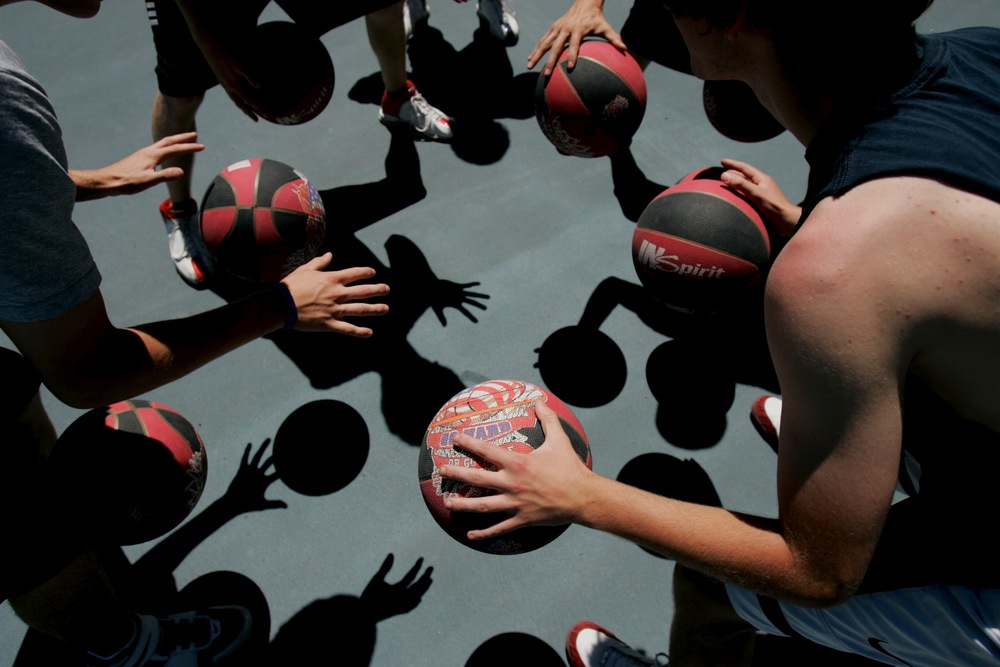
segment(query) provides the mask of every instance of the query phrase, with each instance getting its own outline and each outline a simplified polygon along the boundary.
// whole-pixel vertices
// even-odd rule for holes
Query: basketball
[[[321,197],[311,182],[298,170],[275,160],[255,158],[231,164],[215,177],[205,193],[200,210],[200,229],[206,247],[219,266],[232,275],[254,283],[275,283],[296,268],[317,256],[325,237],[325,211]]]
[[[539,76],[535,93],[535,116],[544,134],[560,153],[581,157],[598,157],[607,155],[628,144],[640,125],[645,111],[647,94],[643,71],[633,57],[603,40],[589,39],[581,44],[576,65],[570,70],[566,64],[567,50],[561,55],[556,68],[549,77]]]
[[[759,101],[751,88],[741,80],[716,80],[703,82],[703,104],[706,115],[712,126],[724,136],[735,141],[746,143],[754,143],[769,140],[781,134],[785,129]]]
[[[731,306],[762,281],[770,261],[771,251],[770,237],[763,217],[745,197],[719,180],[720,169],[708,168],[693,172],[652,200],[639,217],[632,237],[632,253],[635,270],[644,287],[658,300],[675,309],[686,312],[717,312]]]
[[[280,125],[298,125],[313,119],[323,111],[332,97],[335,80],[334,67],[328,51],[320,38],[299,25],[288,21],[273,21],[257,26],[255,34],[257,53],[261,56],[259,62],[260,67],[259,92],[252,106],[261,118]]]
[[[543,401],[557,413],[574,449],[588,467],[592,467],[589,443],[581,424],[567,406],[554,395],[541,387],[528,382],[508,380],[492,380],[465,389],[449,400],[437,413],[426,430],[419,458],[418,477],[424,500],[433,517],[446,533],[459,542],[478,551],[494,554],[520,554],[540,548],[557,538],[568,526],[530,526],[490,539],[472,541],[466,537],[467,531],[488,527],[503,519],[505,515],[500,513],[452,512],[443,506],[446,497],[478,497],[492,494],[491,490],[441,479],[439,471],[444,464],[478,468],[483,466],[477,459],[454,448],[452,438],[458,431],[519,453],[530,454],[544,442],[544,434],[533,407],[536,402]]]
[[[201,496],[207,477],[207,459],[203,442],[192,424],[175,410],[157,402],[132,399],[89,411],[74,421],[58,439],[49,459],[67,506],[80,513],[80,521],[101,541],[122,545],[139,544],[159,537],[176,527],[189,515]]]

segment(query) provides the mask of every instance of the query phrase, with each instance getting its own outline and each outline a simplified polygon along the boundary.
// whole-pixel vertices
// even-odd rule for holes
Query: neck
[[[803,83],[802,77],[796,76],[779,60],[772,50],[768,55],[758,60],[752,71],[747,72],[744,79],[752,88],[760,101],[779,122],[804,146],[808,146],[822,123],[829,115],[831,106],[829,96],[818,86]]]

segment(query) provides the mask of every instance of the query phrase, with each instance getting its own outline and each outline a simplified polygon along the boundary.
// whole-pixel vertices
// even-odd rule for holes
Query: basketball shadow
[[[525,73],[515,76],[505,47],[481,27],[475,30],[472,41],[459,51],[445,40],[441,31],[425,23],[419,23],[414,29],[408,48],[412,80],[428,101],[451,117],[454,136],[450,143],[457,157],[472,164],[485,165],[499,161],[509,148],[509,134],[497,120],[502,118],[525,119],[534,117],[534,90],[538,77],[537,73]],[[357,81],[348,93],[348,98],[363,104],[380,104],[384,86],[380,74],[376,72]]]
[[[763,330],[762,287],[738,306],[721,313],[694,315],[674,310],[653,299],[642,285],[611,276],[596,287],[576,325],[558,330],[549,336],[536,351],[539,355],[536,365],[546,386],[570,405],[593,407],[606,404],[615,399],[626,384],[624,358],[618,345],[599,329],[616,308],[621,306],[635,314],[646,326],[670,339],[653,351],[647,361],[646,378],[651,394],[658,400],[657,427],[664,439],[676,446],[687,449],[701,449],[718,443],[726,430],[726,415],[733,402],[737,383],[756,386],[777,394],[777,382]],[[600,349],[600,354],[579,354],[586,349]],[[599,378],[599,382],[582,382],[587,379]],[[594,386],[602,387],[600,393],[594,394]]]
[[[422,357],[407,340],[408,333],[427,309],[433,310],[442,326],[447,326],[446,309],[454,309],[473,322],[477,322],[473,309],[486,309],[482,302],[490,297],[474,290],[478,283],[458,283],[436,277],[422,252],[410,239],[393,234],[385,243],[389,264],[383,263],[357,236],[358,231],[422,198],[425,193],[419,177],[419,160],[414,144],[405,133],[394,132],[386,162],[386,178],[376,182],[335,188],[319,191],[327,211],[352,211],[352,216],[328,217],[324,251],[333,252],[332,270],[361,266],[374,267],[376,274],[372,281],[387,282],[392,290],[384,300],[391,310],[384,316],[364,320],[375,334],[366,340],[333,333],[281,331],[266,336],[293,361],[316,389],[329,389],[372,371],[380,375],[382,383],[382,411],[389,429],[407,444],[419,445],[430,417],[466,384],[451,369]],[[230,302],[261,287],[219,274],[213,277],[210,289]],[[415,377],[422,379],[418,388],[412,384]]]
[[[519,632],[508,632],[493,636],[481,644],[468,659],[464,667],[498,667],[515,664],[527,664],[533,667],[565,667],[565,663],[561,655],[544,641],[532,635]]]

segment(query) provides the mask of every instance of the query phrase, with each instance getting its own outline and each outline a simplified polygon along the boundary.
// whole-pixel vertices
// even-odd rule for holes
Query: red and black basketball
[[[331,99],[335,82],[335,72],[329,52],[319,37],[298,24],[286,21],[275,21],[258,25],[255,32],[255,51],[259,56],[260,75],[258,93],[252,105],[261,118],[280,125],[298,125],[313,119],[323,111]]]
[[[472,541],[467,538],[467,531],[488,527],[502,520],[505,515],[493,513],[452,512],[443,505],[446,497],[476,497],[493,494],[491,490],[442,479],[439,473],[441,466],[454,465],[481,468],[481,461],[453,446],[453,435],[461,432],[510,450],[528,455],[544,443],[545,436],[534,410],[535,403],[542,400],[559,415],[560,421],[576,452],[590,469],[592,463],[588,439],[579,421],[566,405],[551,393],[541,387],[528,382],[508,380],[494,380],[477,384],[462,391],[447,402],[434,417],[427,429],[422,443],[418,469],[420,487],[427,506],[437,523],[455,540],[478,551],[495,554],[519,554],[537,549],[556,539],[568,526],[532,526],[519,529],[493,539]]]
[[[201,496],[207,477],[207,460],[204,445],[193,425],[176,410],[154,401],[132,400],[89,411],[72,423],[59,438],[49,460],[60,493],[64,493],[67,511],[79,514],[79,521],[99,540],[121,545],[137,544],[157,538],[174,528],[189,515]]]
[[[715,312],[731,306],[762,281],[771,258],[770,237],[763,217],[745,197],[718,179],[721,170],[709,168],[691,173],[651,201],[639,218],[632,238],[632,253],[635,269],[640,280],[656,299],[676,309],[688,312]]]
[[[629,143],[641,123],[645,110],[647,94],[643,71],[633,57],[603,40],[589,39],[581,44],[577,61],[571,70],[565,62],[569,51],[564,51],[550,77],[539,76],[535,97],[535,116],[544,134],[560,153],[582,157],[598,157],[610,154]]]
[[[325,211],[321,197],[311,182],[298,170],[275,160],[256,158],[234,163],[223,170],[212,182],[205,193],[200,210],[200,226],[205,245],[220,267],[229,273],[245,280],[257,283],[275,283],[299,266],[317,256],[325,237]]]

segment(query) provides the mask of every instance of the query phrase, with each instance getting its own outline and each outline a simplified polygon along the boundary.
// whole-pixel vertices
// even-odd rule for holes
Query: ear
[[[731,25],[724,30],[724,34],[729,41],[735,41],[739,36],[743,32],[749,27],[747,21],[747,16],[749,12],[749,4],[748,0],[744,0],[740,3],[740,7]]]

